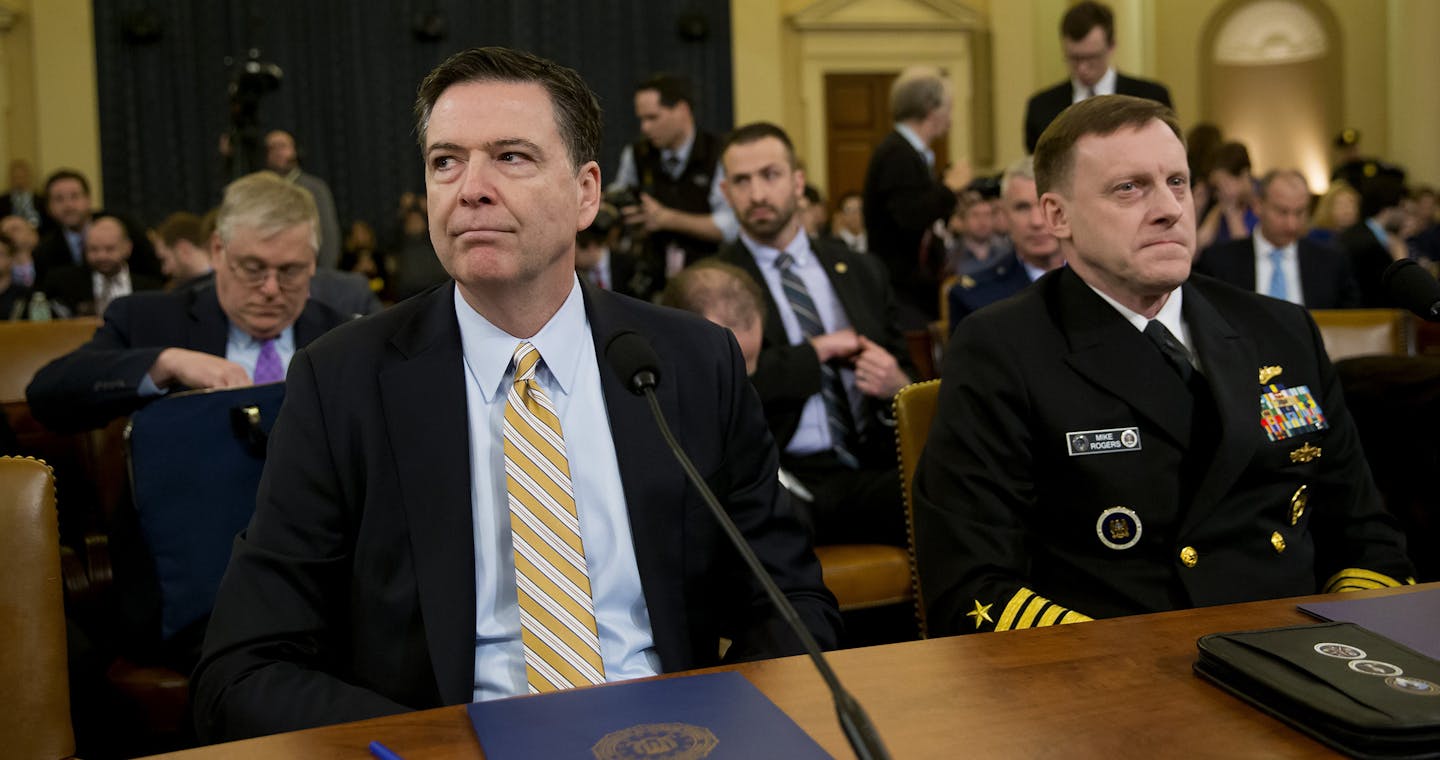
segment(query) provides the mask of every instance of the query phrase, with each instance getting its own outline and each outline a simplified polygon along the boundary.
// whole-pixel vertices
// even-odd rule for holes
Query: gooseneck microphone
[[[659,358],[647,338],[633,331],[623,330],[611,336],[605,346],[606,360],[630,392],[646,397],[659,430],[692,484],[700,493],[711,512],[785,621],[800,640],[832,694],[841,726],[859,760],[887,760],[891,757],[868,716],[859,704],[843,687],[811,634],[803,625],[797,612],[772,579],[675,438],[667,423],[655,392],[660,381]]]
[[[1381,283],[1392,304],[1407,309],[1423,319],[1433,322],[1440,321],[1440,282],[1425,269],[1412,259],[1400,259],[1389,265],[1381,276]]]

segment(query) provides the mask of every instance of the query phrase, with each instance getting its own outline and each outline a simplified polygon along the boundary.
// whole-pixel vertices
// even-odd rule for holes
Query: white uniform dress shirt
[[[1192,364],[1198,370],[1203,370],[1191,333],[1182,316],[1183,294],[1181,287],[1177,287],[1170,293],[1166,302],[1154,319],[1160,322],[1186,349]],[[1094,287],[1090,288],[1120,313],[1133,326],[1143,333],[1150,319],[1122,305],[1117,301]]]
[[[527,339],[542,356],[536,378],[554,404],[561,423],[591,585],[601,651],[607,682],[659,674],[661,668],[640,583],[624,493],[600,380],[600,371],[578,277],[565,303],[537,334]],[[517,598],[510,516],[504,471],[503,422],[508,391],[513,383],[512,354],[521,341],[493,325],[469,306],[457,288],[454,301],[461,334],[466,385],[472,491],[471,500],[475,552],[476,644],[473,699],[477,701],[528,693]]]

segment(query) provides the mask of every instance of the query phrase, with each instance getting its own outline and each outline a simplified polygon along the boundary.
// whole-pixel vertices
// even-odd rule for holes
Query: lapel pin
[[[834,271],[838,274],[845,274],[848,270],[848,264],[844,262],[837,262],[834,266]]]

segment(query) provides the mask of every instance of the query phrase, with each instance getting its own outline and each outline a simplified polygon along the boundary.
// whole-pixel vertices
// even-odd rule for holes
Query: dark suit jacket
[[[238,541],[219,594],[192,689],[198,734],[211,742],[471,701],[475,647],[475,573],[466,390],[453,284],[445,284],[372,317],[342,327],[296,355],[289,372],[285,405],[272,433],[254,519]],[[665,672],[717,664],[719,637],[732,638],[731,659],[798,653],[796,642],[746,572],[664,443],[643,398],[632,395],[604,365],[605,341],[617,331],[631,329],[650,338],[661,360],[659,400],[678,438],[822,645],[834,646],[838,614],[813,555],[776,478],[777,456],[733,336],[704,320],[582,285],[629,514],[640,578],[660,661]]]
[[[1298,262],[1300,271],[1301,291],[1306,308],[1319,309],[1355,308],[1360,305],[1360,293],[1352,271],[1350,260],[1339,250],[1301,238],[1298,242]],[[1213,277],[1245,290],[1256,292],[1254,237],[1249,237],[1218,244],[1206,249],[1195,262],[1193,271]]]
[[[748,271],[765,294],[764,332],[757,368],[751,379],[760,396],[770,428],[783,450],[796,432],[806,400],[821,391],[820,364],[816,352],[807,340],[792,346],[776,304],[751,252],[739,239],[723,247],[716,257]],[[887,349],[913,378],[914,372],[903,335],[897,325],[894,296],[882,265],[868,254],[855,253],[842,243],[811,239],[812,250],[826,273],[838,299],[854,330]],[[877,453],[893,461],[893,441],[890,428],[879,422],[879,415],[888,415],[892,399],[866,398],[859,432],[862,436],[861,454]]]
[[[50,271],[43,282],[41,289],[49,299],[62,305],[74,316],[96,316],[94,286],[91,269],[84,265],[71,265]],[[129,274],[133,293],[158,290],[164,285],[158,278],[132,270]]]
[[[1202,419],[1193,413],[1190,392],[1156,347],[1067,267],[1050,273],[1025,292],[963,321],[947,348],[937,416],[917,474],[915,519],[920,580],[932,632],[954,633],[1024,626],[1006,607],[1035,593],[1059,607],[1103,617],[1316,593],[1343,568],[1364,568],[1402,581],[1413,574],[1401,535],[1380,501],[1337,379],[1316,327],[1302,307],[1239,290],[1201,275],[1184,284],[1183,308],[1216,409]],[[1330,428],[1270,442],[1259,417],[1259,367],[1279,369],[1271,384],[1309,388]],[[1118,506],[1137,514],[1139,539],[1130,548],[1109,548],[1097,536],[1101,516]],[[1134,429],[1133,448],[1079,455],[1071,440],[1076,432]],[[1194,425],[1218,423],[1216,444],[1191,450]],[[1309,499],[1297,515],[1291,501],[1302,486]],[[1184,548],[1195,551],[1193,567],[1181,561]]]
[[[1074,94],[1072,82],[1068,79],[1052,87],[1037,93],[1030,98],[1027,104],[1025,118],[1025,144],[1027,153],[1033,153],[1040,136],[1048,125],[1063,111],[1072,104]],[[1116,89],[1117,94],[1147,98],[1172,106],[1167,88],[1158,82],[1126,76],[1117,72]]]
[[[1382,285],[1383,273],[1393,260],[1389,251],[1375,236],[1366,223],[1362,221],[1340,232],[1338,240],[1339,248],[1348,255],[1360,293],[1360,306],[1364,308],[1386,308],[1394,305]]]
[[[952,332],[962,319],[979,309],[1018,293],[1028,287],[1032,282],[1027,271],[1012,251],[992,268],[974,276],[963,277],[947,294],[949,309],[949,322]]]
[[[113,419],[130,414],[149,400],[138,395],[139,386],[163,349],[173,347],[186,348],[224,357],[230,326],[212,287],[177,293],[147,292],[116,299],[106,311],[103,323],[89,343],[41,368],[26,389],[27,399],[35,417],[51,430],[66,432],[101,427]],[[295,324],[295,343],[299,349],[348,318],[313,300],[308,302]]]
[[[873,151],[867,170],[863,192],[863,200],[869,252],[885,262],[896,295],[933,320],[938,310],[938,280],[936,271],[924,269],[919,264],[922,238],[932,223],[951,214],[956,204],[956,195],[938,179],[921,154],[897,131],[891,131]]]

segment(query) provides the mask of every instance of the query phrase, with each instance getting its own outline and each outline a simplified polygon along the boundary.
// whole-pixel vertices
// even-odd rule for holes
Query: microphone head
[[[652,389],[658,385],[660,379],[659,358],[649,340],[645,337],[631,330],[623,330],[611,336],[605,345],[605,358],[626,388],[637,395],[642,395],[646,389]]]
[[[1394,305],[1407,309],[1424,319],[1433,321],[1440,317],[1440,282],[1414,260],[1408,259],[1401,259],[1390,264],[1382,275],[1381,284]]]

